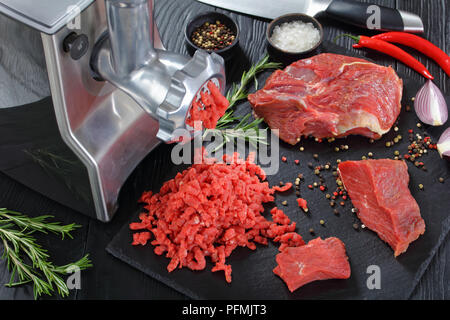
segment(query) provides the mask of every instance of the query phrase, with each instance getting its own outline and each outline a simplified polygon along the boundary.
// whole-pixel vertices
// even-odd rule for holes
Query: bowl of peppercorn
[[[204,50],[210,53],[214,52],[222,56],[225,61],[229,60],[235,52],[235,50],[238,46],[239,38],[239,28],[236,22],[226,15],[216,12],[208,12],[197,15],[186,25],[185,34],[186,45],[189,53],[193,55],[196,50]]]

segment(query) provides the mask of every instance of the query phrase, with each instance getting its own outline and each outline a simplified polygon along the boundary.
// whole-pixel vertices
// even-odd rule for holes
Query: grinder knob
[[[71,58],[75,60],[78,60],[85,55],[88,50],[89,46],[89,41],[88,37],[84,34],[78,35],[77,33],[73,32],[72,32],[64,39],[63,44],[63,48],[65,52],[70,53]]]
[[[187,136],[185,133],[192,130],[192,128],[188,129],[185,122],[187,115],[191,108],[192,104],[198,97],[200,91],[204,89],[209,81],[213,81],[217,86],[223,95],[226,81],[225,74],[224,61],[222,57],[214,53],[208,54],[206,51],[198,50],[184,68],[176,72],[171,79],[171,84],[165,99],[158,108],[156,113],[159,121],[159,130],[156,137],[167,143],[176,142],[183,138],[191,138],[193,135]]]

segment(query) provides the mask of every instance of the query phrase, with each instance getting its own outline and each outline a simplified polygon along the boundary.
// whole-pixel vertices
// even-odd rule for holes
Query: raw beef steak
[[[346,279],[350,277],[351,272],[344,244],[339,238],[329,238],[325,240],[317,238],[305,245],[298,247],[291,247],[287,248],[276,256],[276,260],[278,264],[273,271],[277,275],[282,278],[291,292],[306,284],[317,280],[336,279]]]
[[[386,67],[374,64],[365,60],[337,54],[325,53],[306,59],[297,61],[283,70],[277,70],[269,77],[264,88],[249,96],[249,100],[257,117],[264,119],[272,130],[278,129],[280,138],[286,142],[294,145],[299,141],[301,136],[313,136],[317,138],[342,137],[353,134],[357,134],[377,139],[390,130],[401,110],[402,87],[402,81],[391,67]]]
[[[425,223],[420,214],[419,206],[408,189],[409,177],[407,165],[404,161],[385,159],[379,160],[349,161],[340,163],[338,167],[341,179],[351,199],[354,206],[358,211],[357,215],[366,226],[377,233],[381,239],[387,242],[392,248],[396,257],[407,250],[409,244],[425,232]]]

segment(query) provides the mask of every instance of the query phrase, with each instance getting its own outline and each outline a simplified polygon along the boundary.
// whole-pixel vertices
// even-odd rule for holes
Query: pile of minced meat
[[[236,153],[232,156],[225,156],[220,164],[215,159],[204,158],[202,164],[195,164],[164,184],[159,193],[145,192],[140,199],[147,211],[140,215],[140,222],[130,224],[130,228],[139,232],[133,233],[133,245],[145,245],[150,239],[156,254],[160,255],[164,254],[171,259],[167,268],[169,272],[184,267],[194,270],[203,270],[206,266],[206,256],[214,263],[213,272],[224,270],[227,283],[231,281],[232,266],[226,264],[226,258],[239,246],[256,250],[255,243],[267,244],[269,239],[281,244],[280,251],[288,247],[296,247],[304,244],[302,237],[295,232],[296,226],[283,212],[275,207],[271,211],[272,221],[267,220],[262,214],[264,210],[263,204],[274,201],[274,192],[288,190],[292,185],[270,188],[262,168],[255,164],[251,156],[244,161]]]

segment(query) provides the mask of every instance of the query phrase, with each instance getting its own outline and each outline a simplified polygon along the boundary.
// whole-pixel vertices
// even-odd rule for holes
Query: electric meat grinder
[[[192,103],[209,81],[213,81],[223,93],[225,86],[224,62],[220,56],[202,51],[197,51],[192,58],[164,50],[154,19],[154,4],[152,0],[39,0],[0,0],[0,11],[11,24],[19,24],[34,30],[25,34],[39,35],[42,41],[42,54],[45,60],[54,110],[27,113],[28,122],[24,123],[26,117],[20,117],[20,108],[10,108],[7,118],[29,134],[13,145],[0,142],[0,150],[16,156],[14,162],[0,163],[0,169],[25,184],[32,184],[36,189],[36,183],[28,183],[36,168],[43,169],[39,176],[42,182],[43,174],[58,175],[70,195],[59,196],[59,190],[42,193],[59,202],[105,222],[111,220],[117,208],[118,195],[124,183],[135,168],[160,142],[169,143],[178,141],[180,129],[193,130],[184,123]],[[24,168],[31,160],[35,165],[27,173],[19,172],[18,167]],[[56,122],[58,132],[53,135],[50,129],[52,121]],[[21,119],[16,120],[11,116],[15,111]],[[64,141],[59,148],[55,147],[58,139]],[[44,183],[58,183],[49,178]],[[35,138],[31,129],[35,130]]]

